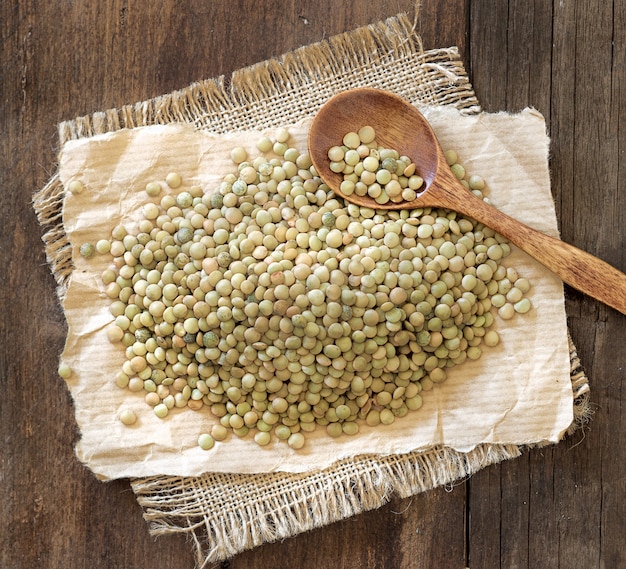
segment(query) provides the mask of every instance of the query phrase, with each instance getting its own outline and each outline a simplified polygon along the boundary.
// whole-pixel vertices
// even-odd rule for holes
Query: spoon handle
[[[466,191],[462,200],[456,200],[452,209],[469,216],[491,228],[541,263],[569,285],[626,315],[626,275],[607,263],[592,255],[558,239],[531,228],[518,221]]]

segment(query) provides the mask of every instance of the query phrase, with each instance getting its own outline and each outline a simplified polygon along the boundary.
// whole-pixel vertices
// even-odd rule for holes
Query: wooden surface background
[[[127,481],[100,483],[76,461],[72,448],[77,436],[70,396],[55,370],[66,332],[30,198],[53,174],[57,150],[56,125],[60,120],[157,96],[201,79],[221,75],[301,46],[405,11],[414,14],[414,0],[295,0],[287,3],[270,0],[109,0],[2,0],[0,10],[1,54],[0,71],[0,252],[2,256],[0,384],[0,568],[193,568],[192,546],[182,535],[152,538]],[[464,482],[409,499],[392,499],[388,506],[282,542],[263,546],[222,563],[219,569],[286,568],[512,568],[615,569],[626,566],[626,451],[621,436],[625,431],[626,317],[567,289],[567,311],[572,336],[592,385],[593,420],[587,428],[557,446],[525,453],[521,458],[483,470]],[[562,238],[626,271],[626,0],[423,0],[418,28],[427,48],[457,45],[485,111],[516,111],[532,105],[546,116],[552,141],[550,171]]]

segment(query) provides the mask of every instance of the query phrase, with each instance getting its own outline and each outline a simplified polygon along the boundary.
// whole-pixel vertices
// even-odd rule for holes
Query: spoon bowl
[[[335,194],[352,203],[377,210],[415,209],[425,207],[447,208],[472,218],[488,226],[530,255],[568,284],[626,315],[626,275],[605,262],[575,247],[527,226],[490,205],[466,189],[454,175],[447,164],[444,153],[431,126],[422,114],[410,103],[397,95],[378,89],[362,88],[341,92],[330,99],[318,112],[311,125],[308,138],[309,154],[314,167],[321,178]],[[333,146],[340,145],[345,133],[357,131],[367,124],[375,129],[377,142],[381,146],[394,149],[410,158],[416,166],[416,173],[425,180],[416,200],[379,204],[370,196],[344,195],[340,190],[343,174],[331,171],[328,150]]]
[[[439,171],[448,170],[450,176],[454,178],[447,165],[444,154],[430,125],[423,115],[406,100],[390,92],[368,88],[362,88],[339,93],[329,100],[319,111],[310,127],[308,141],[310,158],[317,171],[325,182],[337,195],[360,206],[386,210],[413,209],[426,206],[425,200],[432,201],[426,197]],[[380,205],[371,196],[345,195],[341,192],[340,186],[343,179],[343,174],[333,172],[329,167],[328,150],[333,146],[340,144],[346,132],[355,131],[366,125],[373,127],[376,133],[376,140],[379,146],[396,149],[400,155],[408,156],[416,165],[416,173],[425,179],[421,194],[415,200],[396,203],[390,202]]]

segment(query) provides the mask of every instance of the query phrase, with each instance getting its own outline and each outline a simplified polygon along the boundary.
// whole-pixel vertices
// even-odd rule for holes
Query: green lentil
[[[468,182],[469,188],[473,190],[477,190],[481,191],[485,189],[485,182],[483,178],[477,175],[472,175],[471,177],[470,175]]]
[[[237,164],[240,164],[247,160],[248,156],[246,149],[242,147],[236,147],[231,150],[230,156],[233,162]]]
[[[505,303],[505,304],[501,306],[498,310],[498,314],[503,320],[507,320],[511,319],[514,315],[515,311],[515,309],[513,305],[509,303]]]
[[[500,338],[496,330],[490,330],[485,333],[483,340],[486,346],[490,347],[494,347],[499,344]]]
[[[161,185],[157,182],[150,182],[146,184],[145,189],[146,194],[151,197],[155,197],[159,195],[161,192]]]
[[[105,254],[110,252],[111,242],[107,239],[101,239],[96,242],[95,249],[99,254]]]
[[[260,446],[265,446],[269,444],[271,440],[271,436],[269,432],[265,431],[258,431],[254,436],[254,441]]]
[[[197,442],[199,447],[203,450],[209,450],[213,448],[215,444],[215,439],[210,435],[212,434],[204,433],[199,435]]]
[[[300,449],[304,446],[305,440],[303,434],[298,432],[299,433],[294,433],[289,437],[287,441],[290,447],[296,449]]]
[[[228,429],[221,424],[217,424],[212,426],[210,434],[215,441],[223,441],[227,438],[228,434]]]
[[[451,166],[458,162],[458,154],[453,150],[446,150],[445,153],[444,152],[447,163]]]
[[[71,367],[67,364],[65,363],[61,363],[58,368],[58,374],[61,378],[65,379],[69,379],[72,375],[72,371]]]
[[[515,312],[523,314],[528,312],[531,308],[532,306],[530,300],[526,298],[523,298],[514,304],[514,308]]]
[[[173,172],[167,174],[165,180],[166,183],[170,188],[175,189],[181,186],[182,180],[181,176],[177,173]]]
[[[123,424],[128,426],[133,425],[137,421],[137,417],[134,411],[130,409],[124,409],[120,412],[119,419]]]
[[[453,163],[451,167],[452,172],[459,180],[463,180],[465,176],[465,168],[459,163]]]
[[[68,189],[71,193],[75,195],[79,194],[84,190],[84,186],[83,183],[78,180],[72,180],[68,185]]]
[[[95,246],[91,243],[87,242],[80,245],[79,252],[81,256],[87,259],[91,258],[94,254],[96,249],[95,250]]]
[[[166,417],[167,416],[169,412],[169,408],[163,403],[158,403],[154,408],[154,412],[156,416],[162,419]]]

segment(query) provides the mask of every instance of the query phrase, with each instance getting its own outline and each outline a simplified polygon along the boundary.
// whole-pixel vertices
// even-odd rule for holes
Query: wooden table
[[[44,254],[30,196],[53,174],[57,150],[56,125],[60,120],[154,97],[201,79],[221,75],[301,46],[414,8],[413,0],[299,0],[283,2],[256,0],[66,1],[4,0],[0,9],[1,201],[2,308],[0,421],[1,430],[0,568],[193,568],[192,548],[182,535],[153,539],[126,480],[102,484],[74,458],[73,446],[78,436],[69,392],[55,370],[67,330]],[[521,458],[485,469],[464,482],[409,499],[392,499],[388,506],[279,543],[265,545],[222,564],[221,568],[489,568],[617,568],[626,566],[626,451],[620,437],[625,431],[626,318],[567,288],[567,312],[572,336],[591,382],[594,416],[588,427],[556,446],[524,453]],[[424,0],[418,27],[427,48],[457,45],[485,111],[517,111],[531,105],[546,116],[552,141],[550,162],[555,203],[563,238],[626,271],[626,0],[549,1]]]

